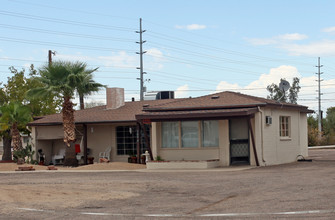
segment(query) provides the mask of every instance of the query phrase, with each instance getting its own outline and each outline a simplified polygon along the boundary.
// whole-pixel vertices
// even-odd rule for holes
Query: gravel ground
[[[159,218],[170,219],[245,219],[335,219],[335,204],[335,150],[310,150],[310,157],[314,162],[299,162],[283,165],[253,168],[242,170],[227,168],[192,171],[151,171],[142,169],[129,171],[87,172],[0,172],[0,219],[145,219],[155,219]]]

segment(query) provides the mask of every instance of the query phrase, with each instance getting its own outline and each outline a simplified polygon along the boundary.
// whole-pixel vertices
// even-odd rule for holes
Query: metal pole
[[[140,45],[140,52],[138,52],[136,53],[140,55],[140,67],[137,69],[140,69],[140,78],[138,78],[140,81],[140,100],[143,101],[144,93],[144,88],[143,83],[144,85],[143,74],[144,74],[143,69],[143,54],[147,52],[145,50],[144,52],[142,46],[144,42],[147,42],[142,40],[142,33],[143,33],[147,30],[142,30],[142,20],[140,17],[140,30],[135,32],[140,34],[140,41],[135,43],[139,43]]]
[[[318,81],[317,79],[318,83],[318,130],[321,135],[322,128],[321,123],[322,118],[321,115],[322,115],[321,110],[321,94],[322,96],[321,89],[321,81],[320,77],[322,73],[320,70],[320,68],[324,65],[320,65],[320,57],[318,57],[318,74],[317,72],[318,76]]]
[[[143,101],[143,56],[142,43],[143,45],[142,38],[142,20],[140,17],[140,101]]]

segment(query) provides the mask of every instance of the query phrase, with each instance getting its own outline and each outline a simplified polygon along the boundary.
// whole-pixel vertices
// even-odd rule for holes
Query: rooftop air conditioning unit
[[[272,117],[270,116],[266,116],[266,120],[264,121],[266,121],[266,125],[271,125],[272,123]]]

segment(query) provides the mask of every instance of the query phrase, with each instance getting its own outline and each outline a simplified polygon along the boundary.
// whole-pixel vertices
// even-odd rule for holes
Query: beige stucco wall
[[[255,118],[258,124],[263,124],[257,128],[259,129],[263,129],[263,135],[259,136],[262,132],[257,132],[258,135],[256,144],[258,149],[261,149],[258,153],[261,157],[260,161],[262,165],[271,165],[287,163],[296,161],[298,155],[307,156],[307,117],[305,113],[300,113],[299,111],[295,111],[282,109],[275,109],[263,108],[261,113],[257,113]],[[289,116],[291,121],[290,122],[290,138],[281,138],[279,135],[279,116]],[[272,125],[266,125],[265,123],[265,116],[272,116]]]
[[[108,147],[112,147],[111,154],[111,161],[127,162],[128,159],[128,155],[117,155],[116,140],[116,126],[122,126],[135,125],[133,124],[107,124],[101,125],[95,124],[91,124],[87,126],[87,147],[90,148],[90,155],[88,156],[93,156],[96,163],[99,159],[99,153],[105,151]],[[42,149],[46,156],[46,163],[48,164],[51,160],[52,155],[58,154],[61,148],[65,148],[63,141],[63,130],[62,126],[40,126],[38,127],[32,127],[33,145],[36,153],[38,149]],[[80,144],[81,140],[78,139],[76,143]]]
[[[35,128],[37,128],[35,132],[37,133],[35,134],[37,139],[42,140],[59,139],[63,139],[64,135],[62,126],[60,125],[58,126],[40,126]]]
[[[87,132],[88,146],[91,150],[91,155],[95,158],[94,162],[98,162],[99,153],[105,151],[108,147],[112,147],[111,154],[111,161],[118,162],[127,162],[128,160],[129,155],[117,155],[116,136],[116,127],[119,126],[130,126],[128,125],[134,126],[134,124],[116,124],[96,125],[92,124],[87,126]]]

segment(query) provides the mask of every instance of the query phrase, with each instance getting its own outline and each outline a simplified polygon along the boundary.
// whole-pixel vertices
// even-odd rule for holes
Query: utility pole
[[[140,78],[136,78],[139,80],[140,80],[140,101],[143,101],[144,91],[144,85],[143,74],[145,74],[145,72],[143,72],[143,54],[147,52],[145,51],[143,51],[142,46],[146,41],[143,41],[142,38],[142,33],[143,33],[147,30],[142,30],[142,18],[140,18],[140,30],[135,32],[140,34],[140,41],[135,43],[138,43],[140,46],[140,52],[137,52],[135,53],[140,55],[140,67],[137,67],[137,69],[140,69]]]
[[[319,77],[324,73],[320,71],[320,68],[324,66],[322,65],[320,65],[320,57],[318,57],[318,65],[315,67],[318,67],[318,73],[315,74],[318,74],[318,80],[316,80],[318,83],[318,91],[317,89],[318,93],[318,130],[321,135],[322,127],[321,123],[322,119],[321,102],[321,95],[324,95],[321,92],[321,81],[324,81]]]
[[[48,61],[50,66],[52,63],[52,55],[54,55],[55,57],[56,52],[54,51],[49,50],[48,53]]]

